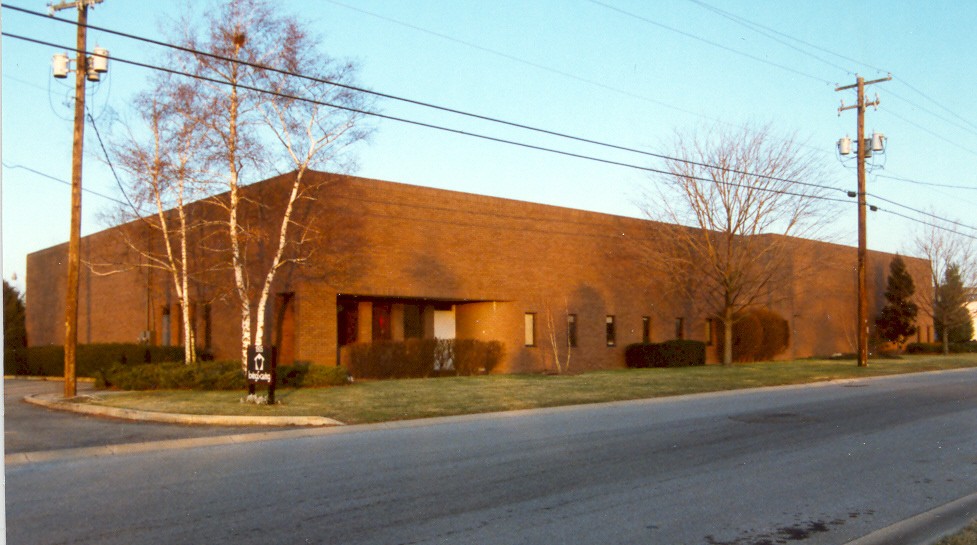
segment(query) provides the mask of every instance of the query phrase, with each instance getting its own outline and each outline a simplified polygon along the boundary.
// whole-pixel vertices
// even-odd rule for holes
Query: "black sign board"
[[[269,392],[268,399],[269,403],[274,404],[274,397],[276,373],[276,351],[274,347],[258,347],[253,345],[248,347],[247,362],[247,378],[249,386],[249,393],[254,393],[256,384],[267,383]]]
[[[273,347],[257,347],[252,345],[248,347],[247,378],[250,383],[271,383],[273,378],[273,374],[275,363],[275,351]]]

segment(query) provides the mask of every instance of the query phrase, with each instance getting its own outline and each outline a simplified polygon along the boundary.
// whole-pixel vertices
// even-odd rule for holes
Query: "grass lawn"
[[[731,367],[713,366],[672,369],[634,369],[590,372],[577,375],[505,375],[381,381],[361,381],[349,386],[315,389],[278,389],[275,394],[281,404],[273,406],[246,405],[239,402],[245,392],[157,391],[117,393],[100,397],[95,404],[174,413],[238,415],[325,416],[350,424],[524,409],[658,397],[768,386],[795,384],[970,367],[977,367],[977,353],[946,356],[907,356],[900,359],[872,360],[867,368],[858,368],[853,361],[806,360],[735,365]]]
[[[977,545],[977,521],[975,521],[958,533],[944,538],[933,545]]]

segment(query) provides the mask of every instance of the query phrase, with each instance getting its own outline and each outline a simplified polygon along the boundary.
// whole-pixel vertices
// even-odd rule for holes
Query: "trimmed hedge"
[[[936,343],[910,343],[906,345],[905,353],[912,354],[943,354],[943,344],[938,342]],[[963,353],[977,353],[977,343],[972,342],[966,343],[949,343],[949,352],[954,354]]]
[[[626,366],[633,368],[642,368],[655,367],[660,368],[698,366],[705,365],[705,343],[699,341],[685,340],[672,340],[661,343],[638,343],[627,346],[625,352]]]
[[[352,344],[347,347],[349,358],[349,370],[351,375],[358,378],[377,379],[422,378],[441,376],[473,375],[490,373],[501,362],[504,351],[503,345],[497,341],[490,342],[468,339],[409,339],[405,341],[382,341]]]
[[[103,371],[95,378],[99,387],[127,390],[183,389],[198,390],[247,390],[247,382],[242,371],[240,362],[235,360],[201,362],[194,365],[187,365],[181,362],[176,362],[130,365],[114,364]],[[348,375],[345,369],[340,367],[312,365],[306,362],[300,362],[293,365],[282,365],[277,367],[277,386],[282,387],[319,387],[345,385],[348,381]]]
[[[133,343],[107,343],[103,344],[79,344],[76,353],[76,376],[96,377],[99,372],[114,364],[121,365],[133,365],[145,363],[172,362],[183,362],[184,353],[183,346],[149,346]],[[4,374],[43,376],[64,376],[64,347],[59,345],[27,347],[25,359],[12,369],[5,365]]]
[[[314,388],[318,387],[341,386],[349,383],[350,377],[345,368],[339,366],[313,365],[308,362],[297,362],[292,365],[277,365],[276,377],[278,386],[298,388],[305,387]]]

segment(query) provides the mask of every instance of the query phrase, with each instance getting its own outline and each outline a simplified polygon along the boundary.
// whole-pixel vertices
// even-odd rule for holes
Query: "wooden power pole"
[[[68,250],[68,265],[65,308],[64,374],[64,398],[76,397],[77,390],[76,366],[80,260],[81,200],[86,79],[89,75],[87,52],[87,7],[103,0],[79,0],[74,2],[63,2],[57,5],[50,6],[51,12],[72,8],[77,9],[78,15],[76,51],[74,121],[72,159],[70,236]]]
[[[863,367],[868,366],[868,339],[869,325],[866,277],[867,244],[866,221],[866,187],[865,160],[871,148],[871,143],[866,141],[864,126],[864,114],[867,107],[871,106],[878,107],[879,99],[867,103],[864,96],[864,86],[891,80],[891,76],[866,82],[863,77],[857,76],[855,84],[837,87],[836,91],[851,89],[857,89],[857,104],[849,106],[841,106],[838,110],[839,114],[847,109],[857,109],[857,177],[858,225],[857,277],[858,289],[857,324],[857,356],[858,366]]]

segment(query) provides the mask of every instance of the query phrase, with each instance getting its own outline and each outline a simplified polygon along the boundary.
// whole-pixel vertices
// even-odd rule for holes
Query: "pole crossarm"
[[[81,9],[84,7],[92,7],[103,2],[103,0],[78,0],[74,1],[64,1],[57,4],[49,4],[48,6],[50,14],[65,9]]]

